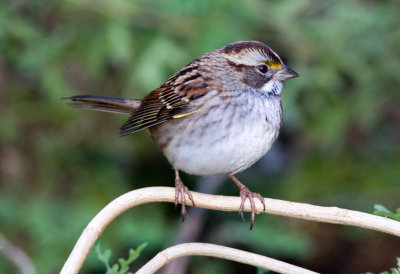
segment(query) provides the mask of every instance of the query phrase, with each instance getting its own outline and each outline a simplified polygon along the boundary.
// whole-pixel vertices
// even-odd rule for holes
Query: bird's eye
[[[257,70],[263,74],[266,74],[268,70],[267,66],[265,65],[259,65],[258,67],[257,65]]]

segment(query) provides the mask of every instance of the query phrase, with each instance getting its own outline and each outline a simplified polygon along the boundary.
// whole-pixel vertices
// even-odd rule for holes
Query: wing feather
[[[125,122],[121,128],[120,135],[124,136],[146,128],[148,128],[167,121],[171,119],[178,119],[193,114],[199,110],[194,101],[207,93],[208,89],[208,85],[205,81],[200,72],[199,60],[195,60],[189,64],[170,78],[166,83],[151,92],[143,99],[142,103],[138,109],[132,113],[130,118]]]

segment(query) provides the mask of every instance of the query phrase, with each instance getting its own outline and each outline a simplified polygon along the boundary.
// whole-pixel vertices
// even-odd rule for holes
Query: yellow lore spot
[[[272,60],[267,60],[269,61],[265,61],[265,64],[270,67],[273,68],[280,69],[282,66],[280,62]]]

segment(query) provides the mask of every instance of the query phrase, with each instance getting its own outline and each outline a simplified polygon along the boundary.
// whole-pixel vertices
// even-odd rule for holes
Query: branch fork
[[[82,233],[60,273],[64,274],[78,273],[95,242],[110,222],[127,210],[138,205],[153,202],[175,202],[175,189],[170,187],[149,187],[131,191],[122,195],[111,202],[106,206],[95,216]],[[255,200],[256,210],[259,212],[314,221],[362,227],[394,235],[400,237],[400,222],[379,216],[335,207],[324,207],[301,203],[265,198],[266,207],[264,212],[261,201]],[[232,260],[260,267],[282,273],[316,273],[311,271],[263,256],[227,247],[201,243],[189,243],[168,248],[157,255],[136,273],[152,273],[174,258],[191,255],[204,255]],[[191,191],[196,207],[216,210],[229,211],[240,211],[241,197],[233,197],[198,193]],[[247,200],[242,211],[251,212],[251,203]],[[191,205],[190,197],[186,196],[186,205]],[[240,258],[248,258],[248,260],[240,260]],[[160,264],[160,260],[165,263]]]

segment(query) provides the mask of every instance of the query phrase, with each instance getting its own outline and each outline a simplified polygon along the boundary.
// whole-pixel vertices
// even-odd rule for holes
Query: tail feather
[[[75,107],[84,108],[101,111],[114,113],[125,114],[130,114],[136,110],[141,104],[141,100],[128,99],[113,97],[102,96],[88,95],[78,95],[80,96],[75,96],[64,98],[63,99],[70,100],[69,104]]]

